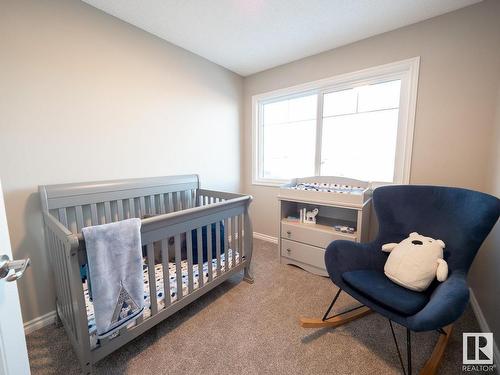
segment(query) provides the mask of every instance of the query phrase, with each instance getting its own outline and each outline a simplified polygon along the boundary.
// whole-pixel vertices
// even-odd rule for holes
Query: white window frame
[[[420,57],[403,60],[311,82],[252,96],[252,185],[279,186],[289,180],[263,178],[260,174],[263,166],[263,141],[262,137],[263,131],[263,105],[275,101],[288,99],[313,93],[318,94],[318,108],[316,128],[315,174],[320,175],[321,151],[321,136],[323,117],[322,108],[323,102],[322,98],[325,93],[397,79],[401,79],[400,103],[398,119],[398,127],[395,157],[394,177],[393,184],[409,184],[414,130]]]

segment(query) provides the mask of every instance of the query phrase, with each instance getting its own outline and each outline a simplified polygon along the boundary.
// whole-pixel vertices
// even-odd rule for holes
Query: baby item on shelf
[[[309,224],[316,224],[316,217],[318,214],[320,209],[316,208],[315,209],[311,211],[307,211],[305,215],[304,222],[304,223]]]
[[[341,231],[339,232],[353,234],[355,231],[356,230],[352,227],[337,225],[335,225],[334,228],[337,231]]]

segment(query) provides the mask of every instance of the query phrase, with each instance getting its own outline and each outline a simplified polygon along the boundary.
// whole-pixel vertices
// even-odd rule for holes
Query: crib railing
[[[69,195],[62,202],[60,194],[52,194],[52,200],[46,199],[43,203],[43,197],[48,191],[41,188],[47,244],[55,277],[58,313],[86,374],[90,371],[93,364],[221,283],[235,273],[244,270],[244,279],[251,282],[250,265],[252,253],[252,227],[248,212],[251,196],[192,188],[188,181],[188,189],[177,191],[148,190],[146,195],[129,197],[140,192],[127,190],[127,194],[106,194],[107,201],[97,201],[103,198],[102,190],[85,194],[79,189],[61,189]],[[111,339],[100,340],[97,347],[91,349],[84,293],[80,273],[80,266],[86,263],[85,243],[79,231],[82,227],[134,217],[142,217],[143,212],[152,217],[142,218],[141,235],[149,277],[150,313],[144,320],[141,316],[133,327],[121,329],[117,336]],[[155,255],[159,252],[163,269],[164,299],[161,307],[158,303],[156,296]],[[170,294],[169,262],[172,258],[170,246],[173,246],[173,262],[176,270],[177,286],[175,299]],[[181,264],[183,260],[181,252],[181,240],[185,238],[185,246],[188,275],[187,292],[183,290]],[[193,246],[195,240],[197,249],[198,277],[193,273]],[[208,267],[206,277],[203,272],[204,248],[207,256]],[[214,253],[215,268],[210,264]],[[78,198],[75,204],[75,194]]]
[[[46,202],[47,208],[51,214],[73,233],[79,233],[83,227],[107,223],[135,217],[140,218],[179,211],[196,206],[196,197],[199,186],[198,177],[194,174],[184,176],[173,176],[166,178],[154,178],[101,182],[82,184],[74,184],[54,185],[48,189],[41,187],[42,202]]]

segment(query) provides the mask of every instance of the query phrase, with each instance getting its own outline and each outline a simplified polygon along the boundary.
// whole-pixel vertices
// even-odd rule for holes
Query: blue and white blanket
[[[127,325],[141,314],[144,306],[143,295],[141,232],[140,234],[141,220],[134,218],[112,223],[88,227],[81,229],[85,240],[95,316],[96,331],[99,337],[106,337],[113,334],[122,327]]]

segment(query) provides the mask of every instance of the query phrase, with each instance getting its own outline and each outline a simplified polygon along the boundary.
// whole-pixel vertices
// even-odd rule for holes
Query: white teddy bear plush
[[[443,250],[446,244],[441,240],[436,240],[432,238],[423,236],[413,232],[404,240],[399,243],[390,243],[382,245],[382,252],[391,252],[385,264],[384,271],[385,275],[397,284],[409,289],[417,291],[423,291],[427,289],[436,276],[439,282],[446,280],[448,273],[448,267],[446,262],[443,258]]]

